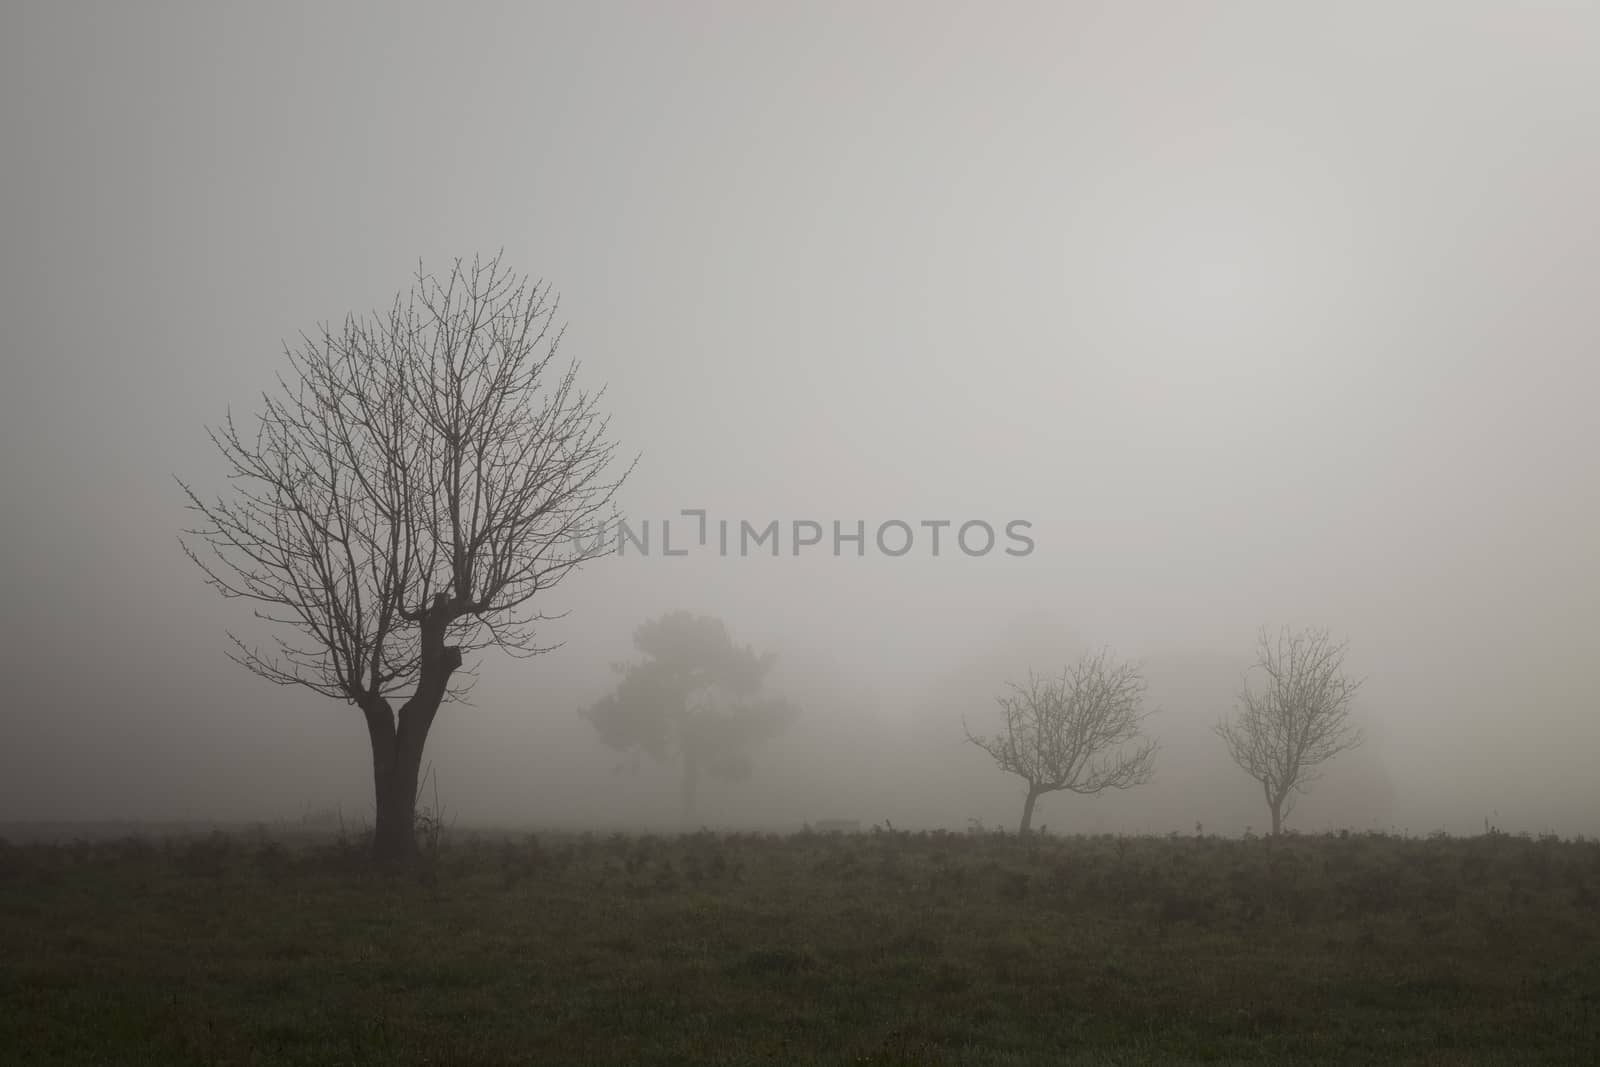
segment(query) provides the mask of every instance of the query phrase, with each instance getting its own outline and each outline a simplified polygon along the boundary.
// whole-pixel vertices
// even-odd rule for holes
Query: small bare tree
[[[1265,676],[1260,690],[1252,688],[1248,674],[1242,686],[1236,717],[1215,727],[1234,762],[1260,783],[1271,814],[1272,834],[1281,834],[1283,818],[1292,811],[1296,795],[1307,790],[1318,765],[1362,743],[1360,731],[1349,721],[1349,709],[1361,681],[1349,679],[1342,668],[1347,643],[1333,641],[1325,629],[1295,631],[1285,628],[1274,639],[1264,629],[1258,638],[1256,670]]]
[[[559,336],[549,287],[505,270],[499,258],[455,264],[443,280],[419,270],[412,291],[372,318],[351,317],[286,351],[290,371],[264,399],[257,426],[245,433],[230,418],[209,434],[227,466],[232,493],[210,501],[180,481],[202,525],[185,533],[184,549],[222,596],[253,601],[257,618],[291,631],[264,650],[233,635],[235,661],[270,682],[304,687],[361,708],[371,741],[376,805],[374,853],[381,862],[403,862],[415,856],[414,814],[424,745],[441,702],[463,696],[473,676],[464,657],[491,646],[522,657],[550,650],[536,640],[535,626],[551,618],[533,606],[575,568],[606,550],[614,494],[628,472],[611,476],[613,452],[597,393],[579,388],[576,362],[557,363]]]
[[[1090,796],[1108,789],[1125,789],[1151,780],[1158,744],[1141,736],[1140,727],[1149,713],[1142,710],[1146,685],[1138,666],[1111,662],[1103,652],[1082,658],[1055,678],[1039,678],[1030,673],[1026,684],[1008,683],[1011,693],[997,698],[1004,720],[1004,732],[985,739],[966,730],[967,740],[987,752],[1002,770],[1024,779],[1027,791],[1018,834],[1028,834],[1038,797],[1062,790]]]

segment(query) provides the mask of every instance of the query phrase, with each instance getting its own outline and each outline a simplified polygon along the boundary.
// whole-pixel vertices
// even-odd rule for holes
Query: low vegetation
[[[875,1063],[1566,1062],[1600,1046],[1600,843],[1490,834],[1470,839],[1352,835],[1237,839],[917,833],[881,828],[862,834],[461,837],[428,849],[416,874],[375,873],[368,848],[349,841],[286,845],[261,833],[0,848],[0,1043],[10,1063],[740,1063],[768,1060]]]

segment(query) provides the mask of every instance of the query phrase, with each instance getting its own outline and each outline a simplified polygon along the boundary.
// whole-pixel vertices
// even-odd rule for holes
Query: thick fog
[[[706,785],[697,822],[787,829],[830,817],[911,826],[1014,825],[1022,788],[964,740],[963,722],[991,731],[1004,683],[1099,647],[1144,664],[1160,753],[1154,782],[1120,794],[1044,797],[1035,820],[1057,831],[1238,832],[1267,822],[1259,786],[1231,765],[1211,727],[1231,709],[1259,627],[1323,625],[1348,642],[1366,745],[1330,763],[1290,820],[1299,829],[1598,831],[1600,484],[1600,213],[1600,11],[1579,4],[1258,4],[280,6],[22,3],[0,15],[0,183],[5,623],[0,820],[281,820],[337,805],[353,823],[372,818],[371,752],[356,708],[258,679],[228,661],[226,630],[250,631],[249,606],[217,598],[179,549],[183,479],[212,494],[226,487],[204,427],[254,413],[299,332],[389,303],[418,269],[494,251],[559,290],[564,349],[605,394],[614,437],[639,463],[618,501],[631,522],[652,526],[654,552],[593,561],[550,596],[552,652],[527,661],[485,653],[472,703],[442,709],[427,748],[447,815],[468,826],[681,827],[673,769],[606,749],[577,711],[609,690],[637,623],[678,608],[721,617],[738,641],[779,654],[771,683],[802,709],[790,731],[758,752],[749,781]],[[718,521],[780,524],[781,555],[717,551]],[[995,550],[968,556],[951,539],[973,519],[996,528]],[[873,539],[893,519],[913,527],[913,551],[892,558]],[[819,522],[822,544],[792,554],[794,522]],[[1032,552],[1006,554],[1011,521],[1027,522]],[[683,509],[704,509],[713,533],[702,548]],[[867,540],[834,553],[833,522]],[[950,520],[935,557],[923,521]],[[660,552],[665,519],[685,556]]]

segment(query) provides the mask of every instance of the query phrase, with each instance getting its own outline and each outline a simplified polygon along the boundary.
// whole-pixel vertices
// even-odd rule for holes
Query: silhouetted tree
[[[232,493],[209,502],[180,482],[203,526],[185,532],[184,550],[223,596],[253,601],[257,618],[290,630],[265,651],[232,635],[235,660],[262,678],[354,703],[364,714],[372,748],[376,809],[374,855],[387,863],[415,855],[414,814],[423,747],[441,702],[463,696],[474,672],[462,669],[466,656],[491,645],[523,657],[550,650],[536,640],[537,600],[588,558],[605,551],[614,494],[627,472],[612,477],[613,447],[597,393],[579,388],[576,361],[556,362],[560,336],[549,286],[509,272],[496,258],[456,263],[442,280],[419,269],[413,287],[385,313],[350,318],[285,350],[289,365],[250,433],[237,428],[231,416],[208,434],[227,464]]]
[[[1236,717],[1215,727],[1233,760],[1261,785],[1271,816],[1272,834],[1281,833],[1283,818],[1292,811],[1295,795],[1306,791],[1318,765],[1360,744],[1363,737],[1348,720],[1350,705],[1360,682],[1346,677],[1342,666],[1347,644],[1334,642],[1325,630],[1292,631],[1285,627],[1274,640],[1263,630],[1258,638],[1256,670],[1264,676],[1260,690],[1252,688],[1248,674],[1242,686]]]
[[[613,693],[580,712],[596,729],[603,743],[617,750],[643,752],[660,762],[678,761],[682,777],[682,798],[686,815],[694,814],[699,784],[703,775],[737,782],[750,776],[753,752],[758,745],[781,734],[796,713],[789,701],[761,693],[776,655],[734,645],[723,622],[715,618],[678,611],[644,623],[635,630],[633,644],[646,659],[615,667],[622,678]]]
[[[1019,833],[1028,834],[1037,798],[1049,792],[1068,791],[1089,796],[1110,789],[1123,789],[1147,782],[1153,775],[1157,743],[1141,736],[1140,726],[1149,713],[1141,710],[1146,685],[1136,665],[1112,663],[1104,652],[1084,657],[1064,670],[1059,677],[1042,679],[1030,673],[1026,684],[1008,683],[1011,693],[997,698],[1004,720],[1004,731],[986,739],[965,731],[968,740],[988,753],[1002,770],[1021,777],[1027,786]]]

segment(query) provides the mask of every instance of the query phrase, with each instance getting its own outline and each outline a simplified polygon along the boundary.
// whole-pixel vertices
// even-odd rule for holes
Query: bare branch
[[[1362,734],[1349,720],[1350,706],[1362,682],[1348,678],[1342,667],[1347,644],[1333,641],[1327,631],[1318,629],[1295,631],[1284,628],[1274,639],[1264,629],[1258,637],[1256,670],[1263,676],[1260,688],[1254,688],[1248,675],[1241,688],[1236,716],[1215,728],[1234,762],[1260,783],[1272,816],[1273,833],[1281,831],[1282,817],[1292,809],[1296,794],[1306,791],[1318,765],[1362,743]]]
[[[1003,731],[986,738],[974,735],[963,723],[968,741],[985,751],[1001,769],[1024,779],[1029,794],[1021,828],[1026,832],[1036,797],[1061,790],[1092,796],[1109,789],[1127,789],[1151,780],[1158,744],[1140,734],[1142,722],[1151,713],[1141,710],[1146,686],[1138,666],[1111,662],[1104,650],[1067,666],[1059,677],[1042,679],[1030,673],[1024,684],[1007,683],[1011,692],[996,699],[1003,718]]]
[[[179,482],[199,522],[182,538],[184,550],[221,595],[254,601],[257,616],[296,635],[261,649],[236,643],[235,660],[264,678],[363,703],[417,689],[423,669],[423,623],[430,618],[463,656],[492,645],[521,656],[555,647],[537,638],[544,616],[530,604],[604,547],[599,537],[586,549],[573,535],[615,523],[614,496],[632,466],[616,471],[608,423],[598,408],[603,394],[581,389],[576,361],[557,362],[556,302],[547,286],[506,270],[497,257],[456,263],[442,280],[419,269],[411,292],[383,313],[324,327],[286,350],[289,369],[263,403],[254,433],[246,433],[229,418],[209,435],[226,462],[232,494],[210,498]],[[446,693],[462,692],[446,678]]]

